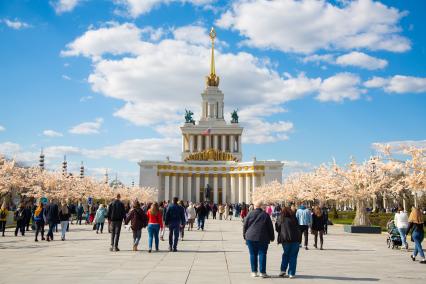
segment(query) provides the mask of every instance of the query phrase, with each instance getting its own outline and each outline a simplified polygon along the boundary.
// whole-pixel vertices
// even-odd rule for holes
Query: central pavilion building
[[[182,148],[181,161],[155,161],[143,160],[138,163],[140,167],[140,186],[150,186],[158,189],[158,200],[170,200],[175,196],[182,200],[200,202],[208,200],[217,203],[250,203],[252,194],[257,187],[274,180],[282,182],[283,163],[279,161],[257,161],[254,157],[252,161],[243,162],[242,141],[243,127],[239,126],[237,113],[233,112],[233,118],[231,122],[226,122],[224,118],[224,95],[219,88],[219,78],[215,72],[214,49],[215,32],[213,27],[209,35],[212,41],[210,75],[206,77],[206,87],[201,96],[202,115],[198,122],[193,121],[191,115],[187,113],[186,122],[180,129],[182,134]]]

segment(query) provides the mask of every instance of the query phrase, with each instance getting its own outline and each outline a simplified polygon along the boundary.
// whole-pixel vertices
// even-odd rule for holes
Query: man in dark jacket
[[[53,240],[53,230],[57,225],[59,222],[59,209],[57,204],[56,204],[52,199],[46,208],[45,211],[46,220],[49,226],[49,228],[47,236],[47,241]]]
[[[176,252],[177,250],[178,239],[179,239],[180,228],[184,226],[186,222],[185,217],[184,208],[177,204],[179,198],[175,197],[173,199],[173,203],[168,206],[166,212],[165,221],[165,225],[169,227],[169,250]]]
[[[108,209],[108,219],[111,220],[111,244],[110,251],[119,251],[118,244],[120,236],[121,228],[123,220],[126,216],[124,205],[120,200],[122,195],[118,194],[115,200],[111,203]]]
[[[198,226],[197,230],[201,230],[200,229],[204,230],[205,219],[207,214],[208,214],[208,211],[204,203],[201,203],[196,209],[197,218]]]
[[[269,277],[266,273],[266,257],[269,243],[274,241],[275,237],[274,230],[270,216],[262,210],[262,202],[259,201],[254,203],[255,210],[251,211],[244,220],[243,231],[243,236],[246,241],[249,250],[252,275],[254,277],[258,277],[258,262],[259,264],[259,268],[260,276],[264,278]]]

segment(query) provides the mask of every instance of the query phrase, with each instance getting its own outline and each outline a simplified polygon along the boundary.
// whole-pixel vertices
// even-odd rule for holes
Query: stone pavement
[[[330,226],[330,234],[325,236],[325,250],[301,250],[298,261],[297,279],[276,278],[279,271],[282,249],[274,243],[269,246],[267,272],[274,277],[269,279],[250,278],[248,250],[242,241],[241,220],[223,221],[209,219],[206,223],[206,231],[185,232],[185,240],[179,244],[179,252],[170,254],[167,250],[168,246],[167,242],[160,242],[160,252],[147,253],[147,232],[143,229],[142,251],[136,252],[131,251],[131,232],[122,231],[120,242],[121,252],[109,252],[109,234],[96,235],[90,226],[72,226],[65,242],[59,241],[34,243],[32,231],[25,237],[14,237],[9,229],[5,238],[0,238],[0,283],[168,283],[213,283],[217,284],[234,283],[280,283],[289,281],[297,283],[340,283],[344,282],[359,283],[426,283],[426,266],[410,260],[408,252],[388,249],[386,245],[386,235],[364,235],[346,234],[340,226]]]

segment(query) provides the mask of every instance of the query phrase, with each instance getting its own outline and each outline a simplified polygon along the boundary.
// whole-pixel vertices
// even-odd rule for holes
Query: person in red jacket
[[[163,222],[162,218],[163,218],[162,213],[159,209],[159,206],[157,202],[153,202],[155,203],[151,204],[150,208],[147,213],[148,219],[148,248],[149,248],[148,252],[151,253],[152,249],[152,247],[153,237],[155,240],[155,248],[157,252],[159,249],[159,235],[160,229],[163,229]]]

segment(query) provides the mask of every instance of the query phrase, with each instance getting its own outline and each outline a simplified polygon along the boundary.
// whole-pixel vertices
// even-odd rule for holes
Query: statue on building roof
[[[232,119],[231,122],[232,123],[238,123],[239,117],[237,111],[239,110],[234,110],[231,114]]]
[[[185,108],[185,123],[191,123],[195,125],[195,122],[193,118],[191,117],[195,114],[190,110],[186,110]]]

